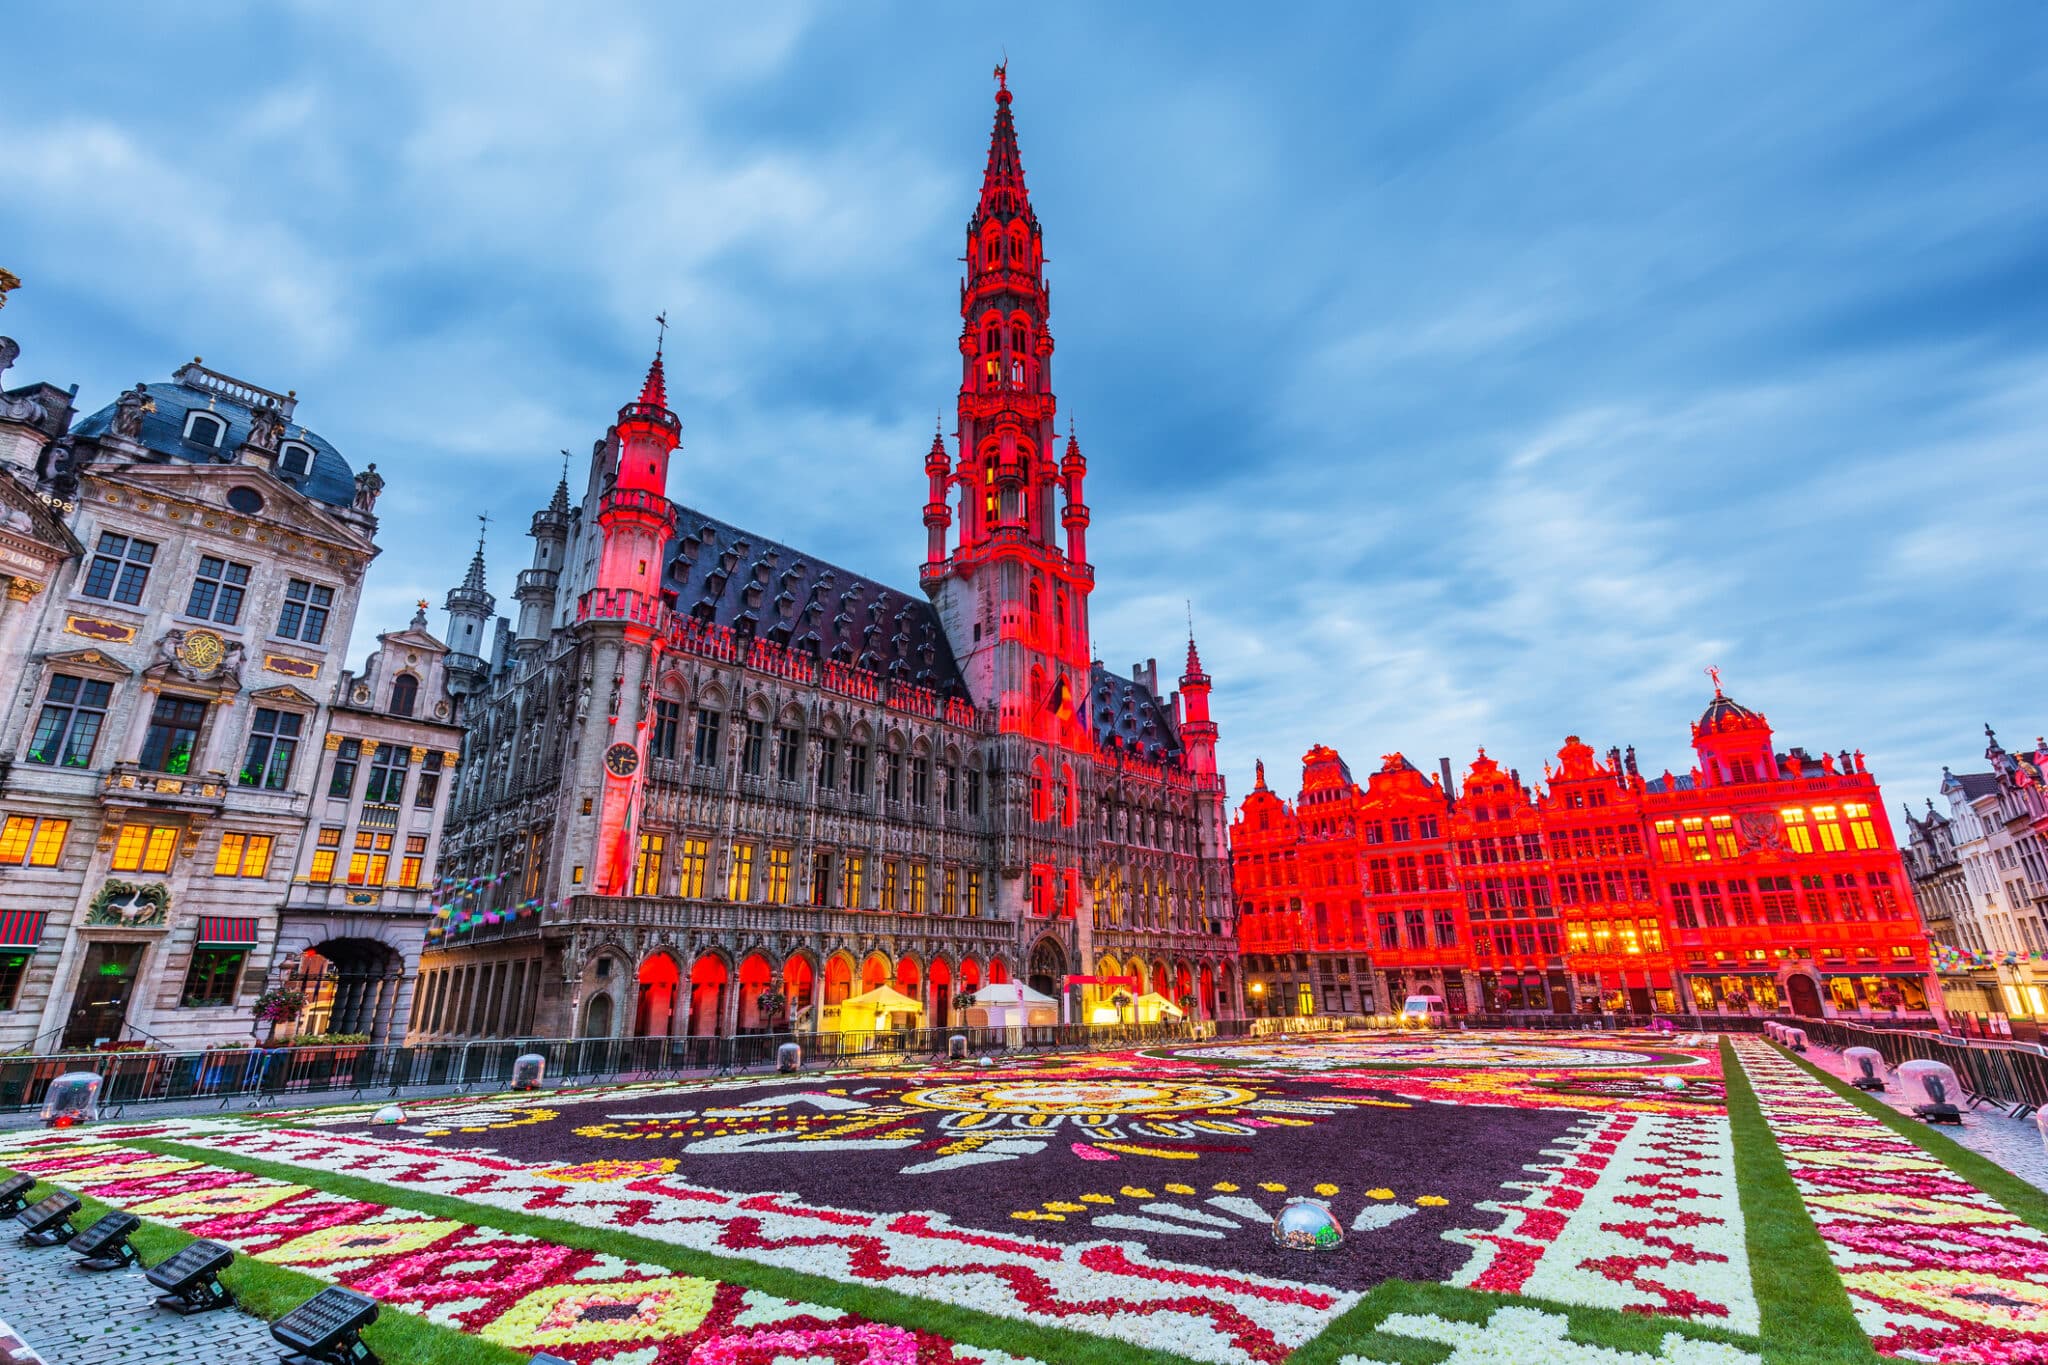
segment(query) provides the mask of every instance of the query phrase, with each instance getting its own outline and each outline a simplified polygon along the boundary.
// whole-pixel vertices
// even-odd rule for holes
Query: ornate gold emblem
[[[217,667],[225,655],[225,646],[221,637],[209,631],[195,630],[187,633],[178,650],[179,658],[196,672],[208,672]]]

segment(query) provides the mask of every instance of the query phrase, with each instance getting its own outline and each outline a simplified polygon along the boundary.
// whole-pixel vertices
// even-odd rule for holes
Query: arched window
[[[208,447],[220,448],[226,432],[226,422],[216,414],[204,411],[189,412],[183,435],[186,439]]]
[[[302,477],[309,471],[312,457],[312,450],[304,444],[293,442],[286,442],[281,449],[278,464],[280,473],[292,477]]]
[[[1071,765],[1063,763],[1060,776],[1061,792],[1061,817],[1064,825],[1071,828],[1075,825],[1077,817],[1075,778]]]
[[[1027,327],[1021,323],[1013,323],[1011,327],[1011,347],[1020,355],[1028,352],[1029,348]]]
[[[1000,325],[991,320],[987,325],[984,338],[984,353],[992,355],[1000,349]]]
[[[400,673],[393,681],[389,705],[390,714],[409,717],[413,715],[416,707],[419,680],[413,673]]]
[[[1049,820],[1051,813],[1050,805],[1049,774],[1043,758],[1034,758],[1031,781],[1031,808],[1034,821]]]

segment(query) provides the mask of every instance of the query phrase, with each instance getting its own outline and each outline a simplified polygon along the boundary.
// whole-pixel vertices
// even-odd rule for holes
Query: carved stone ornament
[[[164,883],[134,884],[118,879],[109,879],[89,903],[85,921],[87,925],[104,925],[128,928],[157,928],[167,924],[170,895]]]
[[[157,646],[157,662],[169,664],[171,671],[187,680],[199,682],[224,681],[239,685],[244,649],[241,643],[227,640],[213,631],[204,629],[172,629],[160,637]]]

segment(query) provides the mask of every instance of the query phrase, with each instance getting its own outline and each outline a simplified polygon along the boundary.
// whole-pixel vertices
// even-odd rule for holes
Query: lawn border
[[[1759,1099],[1730,1038],[1721,1040],[1722,1069],[1735,1158],[1737,1189],[1743,1211],[1752,1282],[1757,1297],[1764,1359],[1772,1365],[1835,1365],[1880,1360],[1854,1314],[1849,1297],[1762,1110]]]
[[[404,1209],[648,1263],[796,1301],[844,1310],[870,1320],[932,1333],[962,1345],[997,1350],[1058,1365],[1199,1365],[1191,1358],[1077,1330],[1052,1327],[924,1299],[877,1286],[853,1284],[813,1274],[684,1247],[618,1229],[601,1228],[334,1173],[162,1139],[119,1139],[123,1146],[307,1186],[342,1197]]]
[[[363,1334],[366,1344],[383,1359],[415,1365],[524,1365],[531,1353],[514,1350],[401,1308],[380,1304],[379,1317]],[[232,1264],[219,1276],[244,1312],[272,1323],[332,1283],[237,1250]],[[143,1267],[156,1265],[198,1238],[172,1225],[145,1217],[130,1239],[141,1260],[131,1271],[104,1273],[140,1275]],[[78,1190],[38,1176],[32,1199],[60,1190],[80,1200],[80,1211],[74,1218],[81,1229],[118,1208]],[[63,1248],[51,1248],[45,1255],[68,1255]],[[13,1168],[0,1166],[0,1175],[14,1174]]]

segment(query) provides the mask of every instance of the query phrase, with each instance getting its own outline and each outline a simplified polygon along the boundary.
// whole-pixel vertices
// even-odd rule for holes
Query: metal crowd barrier
[[[51,1081],[68,1071],[92,1071],[102,1076],[101,1109],[117,1116],[125,1106],[175,1102],[268,1103],[318,1096],[343,1099],[424,1089],[493,1090],[509,1085],[514,1060],[531,1052],[543,1056],[548,1086],[655,1079],[691,1073],[734,1073],[774,1069],[781,1044],[798,1043],[807,1067],[880,1057],[944,1056],[951,1036],[965,1035],[970,1055],[1004,1052],[1052,1052],[1176,1043],[1250,1034],[1254,1021],[1201,1021],[1170,1024],[1074,1025],[1001,1028],[921,1028],[860,1033],[750,1034],[731,1037],[520,1038],[422,1044],[219,1049],[185,1052],[89,1052],[0,1057],[0,1112],[38,1108]]]
[[[2017,1118],[2048,1106],[2048,1054],[2039,1045],[2020,1042],[1969,1040],[1923,1030],[1877,1029],[1836,1020],[1801,1020],[1810,1040],[1840,1051],[1854,1045],[1875,1048],[1892,1070],[1910,1060],[1937,1060],[1951,1067],[1963,1085],[1972,1108],[1990,1103]]]

